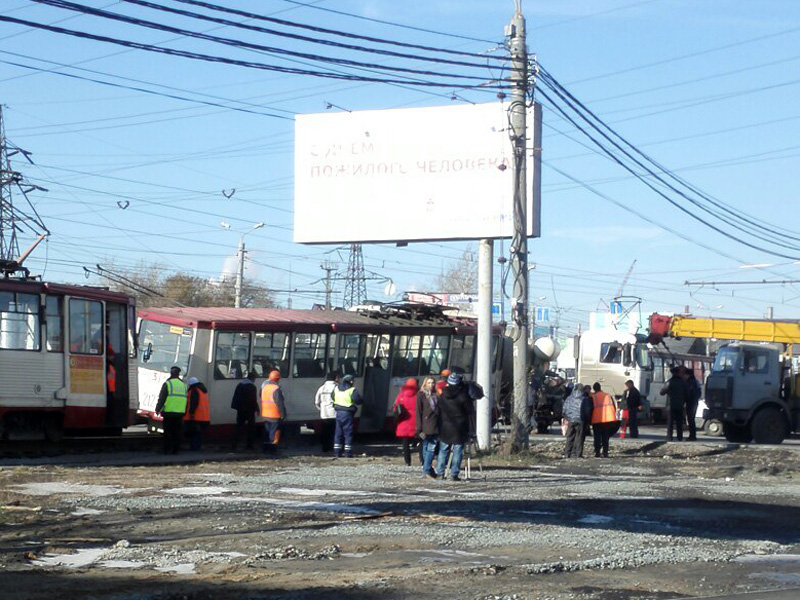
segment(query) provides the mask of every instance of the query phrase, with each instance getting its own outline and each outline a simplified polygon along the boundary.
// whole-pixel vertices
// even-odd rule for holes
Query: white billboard
[[[511,237],[513,233],[513,209],[512,146],[509,138],[508,105],[495,103],[487,104],[302,115],[296,116],[294,242],[303,243],[393,242]],[[540,208],[539,182],[541,111],[538,105],[529,112],[527,235],[539,236]]]

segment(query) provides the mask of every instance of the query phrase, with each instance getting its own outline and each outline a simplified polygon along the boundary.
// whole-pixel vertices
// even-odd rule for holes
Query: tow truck
[[[659,344],[666,338],[711,338],[730,341],[720,347],[705,384],[706,418],[722,422],[724,436],[728,441],[740,443],[779,444],[792,432],[797,432],[800,427],[800,376],[793,367],[792,346],[800,342],[800,321],[789,321],[705,318],[688,315],[665,315],[651,314],[649,344]]]

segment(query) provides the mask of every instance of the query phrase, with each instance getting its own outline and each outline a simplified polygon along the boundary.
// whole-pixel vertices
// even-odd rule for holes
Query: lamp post
[[[245,251],[244,237],[251,232],[264,226],[264,222],[258,222],[245,232],[239,232],[240,234],[237,252],[238,264],[235,285],[235,305],[236,309],[241,307],[243,281],[244,273]],[[235,231],[227,222],[223,221],[219,224],[224,228]]]

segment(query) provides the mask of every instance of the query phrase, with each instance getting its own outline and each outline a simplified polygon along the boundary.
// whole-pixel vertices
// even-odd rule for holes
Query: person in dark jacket
[[[660,391],[660,395],[667,395],[668,401],[667,441],[673,441],[673,429],[676,430],[678,441],[683,442],[683,423],[685,418],[684,413],[686,403],[689,390],[683,375],[684,367],[673,367],[671,371],[672,375],[669,381],[664,385]]]
[[[354,377],[349,374],[343,377],[338,387],[333,390],[333,403],[336,414],[336,425],[333,448],[335,457],[341,457],[343,452],[345,457],[353,457],[353,445],[355,418],[359,405],[363,402],[362,397],[354,386]]]
[[[627,424],[630,430],[630,438],[639,438],[638,421],[639,413],[642,408],[642,401],[640,392],[635,386],[633,380],[628,380],[624,383],[626,388],[623,394],[623,404],[626,408],[628,413]]]
[[[699,402],[702,395],[702,388],[699,382],[695,376],[693,370],[686,368],[684,371],[684,376],[687,387],[687,392],[685,408],[686,417],[688,422],[688,428],[689,432],[688,441],[696,441],[697,437],[696,420],[696,414]]]
[[[459,473],[465,445],[473,435],[471,424],[475,422],[473,415],[474,411],[474,404],[460,373],[452,372],[448,377],[446,386],[440,399],[440,433],[439,437],[440,447],[437,463],[437,475],[444,478],[448,455],[452,453],[452,459],[450,465],[450,476],[453,481],[459,481]]]
[[[426,377],[417,395],[416,414],[416,434],[422,441],[423,464],[422,469],[424,476],[435,479],[437,475],[433,469],[434,455],[439,436],[439,428],[440,412],[439,407],[440,397],[433,377]]]
[[[568,422],[566,434],[566,440],[564,452],[564,458],[571,458],[582,457],[586,433],[584,414],[583,410],[586,396],[583,385],[575,385],[572,392],[567,398],[563,407],[563,417]]]
[[[254,444],[256,421],[256,414],[260,409],[258,397],[258,390],[255,384],[255,373],[249,373],[242,382],[236,386],[232,399],[231,408],[237,411],[236,425],[232,442],[232,451],[236,452],[239,440],[243,429],[245,429],[246,436],[245,447],[246,450],[254,450]]]

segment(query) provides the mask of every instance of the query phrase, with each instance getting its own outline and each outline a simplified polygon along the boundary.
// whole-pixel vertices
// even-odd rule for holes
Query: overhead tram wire
[[[77,66],[0,49],[0,54],[6,54],[19,58],[51,64],[63,68],[67,68],[102,76],[164,89],[209,98],[213,100],[238,104],[252,108],[265,108],[273,111],[296,115],[297,113],[293,111],[237,99],[233,99],[158,83],[130,77]],[[184,97],[131,86],[86,78],[90,81],[140,92],[163,96],[168,98],[194,102],[236,110],[248,111],[224,104]],[[53,73],[61,73],[39,67],[42,72]],[[257,114],[262,114],[251,110]]]
[[[156,22],[84,6],[63,0],[30,0],[31,2],[78,12],[89,15],[165,32],[225,45],[241,49],[253,50],[274,55],[296,57],[323,63],[349,67],[368,68],[383,71],[390,71],[396,75],[405,73],[433,77],[447,77],[455,80],[476,81],[484,82],[486,78],[472,75],[448,74],[427,70],[388,66],[375,63],[371,63],[289,50],[284,48],[251,43],[231,38],[222,37],[175,27]],[[473,65],[478,68],[485,69],[486,65]],[[272,67],[279,68],[276,64]]]
[[[646,186],[680,211],[709,228],[731,240],[755,250],[783,258],[794,259],[798,257],[785,254],[753,244],[734,235],[696,214],[659,189],[644,175],[636,171],[633,167],[626,163],[584,130],[565,113],[565,117],[569,120],[595,143],[597,144],[603,154],[629,172]],[[661,180],[657,173],[649,171],[649,175],[660,184],[670,186]],[[537,91],[552,103],[548,94],[541,89]],[[783,244],[764,238],[759,238],[776,245],[783,246]],[[732,224],[724,218],[717,216],[721,221]],[[560,173],[554,166],[549,166]],[[749,233],[757,238],[756,234]],[[708,210],[701,206],[702,210]],[[794,245],[788,248],[794,249]]]
[[[371,77],[360,75],[335,73],[331,71],[315,71],[281,66],[272,64],[234,59],[220,56],[169,48],[84,32],[53,26],[22,19],[0,15],[0,21],[83,39],[87,39],[146,51],[153,53],[192,59],[206,62],[244,67],[259,70],[340,80],[392,84],[401,84],[407,86],[414,86],[440,88],[452,88],[454,84],[442,81],[411,80]],[[471,86],[470,89],[478,89],[491,90],[504,89],[504,85],[484,84]]]
[[[300,2],[295,0],[281,0],[300,7],[309,8],[371,22],[414,31],[453,38],[483,43],[496,44],[496,41],[473,37],[447,32],[438,31],[374,18],[329,8],[318,6],[304,2]]]
[[[541,81],[555,93],[585,122],[637,164],[641,168],[654,175],[648,168],[621,148],[611,137],[612,136],[629,149],[678,184],[685,187],[703,200],[719,209],[728,211],[731,217],[751,226],[755,227],[773,235],[787,235],[772,228],[759,224],[760,220],[715,199],[667,168],[635,146],[615,131],[582,103],[552,77],[544,68],[540,66]],[[678,193],[698,207],[710,214],[714,214],[689,197],[683,191],[677,189],[670,184],[659,179],[667,187]],[[800,241],[800,237],[790,236],[793,240]],[[766,240],[777,245],[781,244]],[[718,215],[713,215],[722,220]],[[573,121],[573,125],[579,128]]]
[[[42,72],[67,78],[91,82],[106,86],[117,88],[126,89],[156,96],[178,100],[240,112],[286,120],[293,121],[293,117],[257,111],[239,107],[227,105],[164,93],[133,86],[114,83],[69,73],[62,72],[23,64],[12,61],[0,60],[0,63],[30,70]],[[105,129],[104,127],[99,127],[91,130],[96,130]],[[281,109],[274,109],[283,112],[291,112]],[[73,133],[73,131],[62,132],[65,133]],[[82,129],[79,131],[85,131],[88,129]]]
[[[392,51],[338,42],[280,31],[206,15],[200,13],[172,8],[144,0],[119,0],[123,2],[196,19],[255,32],[344,49],[401,58],[408,58],[414,60],[459,66],[486,68],[486,64],[478,64],[461,60],[446,59]],[[343,32],[316,27],[302,25],[288,21],[273,19],[256,14],[205,3],[196,3],[190,0],[174,0],[190,4],[200,4],[208,8],[247,17],[249,19],[263,19],[273,21],[280,21],[283,25],[297,27],[301,26],[319,32],[337,35],[351,35]],[[452,51],[424,46],[424,50],[442,53],[452,53],[473,58],[486,59],[487,55]],[[369,38],[365,36],[357,36],[358,38],[381,43],[396,43],[376,38]],[[500,57],[490,57],[497,60],[506,60]]]
[[[753,244],[733,235],[690,211],[677,201],[658,189],[644,174],[638,172],[629,164],[588,132],[570,116],[562,106],[552,100],[543,89],[537,90],[569,121],[595,144],[597,145],[601,152],[635,176],[648,187],[684,213],[724,236],[748,247],[784,258],[790,259],[798,257],[783,254]],[[578,113],[578,117],[583,120],[613,146],[655,181],[676,193],[703,211],[734,227],[740,232],[756,237],[774,245],[788,247],[795,250],[795,246],[789,246],[744,229],[740,226],[731,222],[729,218],[717,214],[701,203],[662,178],[656,171],[644,164],[605,132],[582,113],[570,105],[569,101],[558,88],[553,88],[543,77],[542,80],[546,86],[557,95],[569,106]],[[614,132],[605,126],[615,136],[619,138],[635,152],[643,154]],[[651,160],[657,169],[668,173],[668,170]],[[730,215],[743,220],[747,219],[738,215]]]

